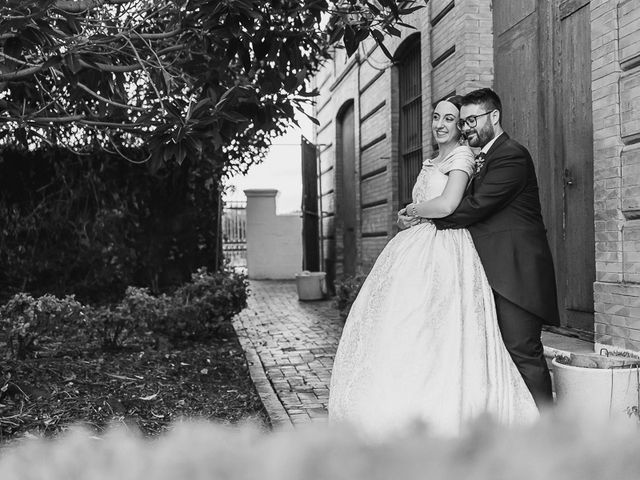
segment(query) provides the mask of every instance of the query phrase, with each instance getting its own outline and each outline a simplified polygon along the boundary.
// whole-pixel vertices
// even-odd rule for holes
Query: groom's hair
[[[500,99],[496,92],[489,88],[482,88],[470,92],[463,97],[461,102],[462,106],[469,105],[481,105],[488,110],[498,110],[500,114],[500,121],[502,118],[502,104]]]

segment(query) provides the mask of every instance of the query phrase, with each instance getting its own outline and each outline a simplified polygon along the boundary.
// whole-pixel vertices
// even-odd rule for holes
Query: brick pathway
[[[252,280],[248,307],[234,319],[234,326],[244,350],[254,383],[275,428],[286,428],[297,425],[326,421],[331,367],[343,325],[331,300],[311,302],[299,302],[294,281],[260,281]],[[548,362],[557,354],[567,355],[572,352],[593,352],[593,343],[587,342],[550,332],[543,332],[542,337]]]
[[[234,319],[234,325],[246,354],[253,380],[275,428],[313,422],[326,422],[331,367],[343,324],[330,300],[307,302],[299,302],[294,281],[260,281],[252,280],[250,284],[251,294],[248,301],[248,307]]]

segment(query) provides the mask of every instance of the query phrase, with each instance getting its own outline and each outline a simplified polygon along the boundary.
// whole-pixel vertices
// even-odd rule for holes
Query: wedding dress
[[[469,232],[465,229],[438,230],[428,221],[399,232],[384,248],[364,283],[348,315],[334,362],[330,388],[329,421],[350,423],[371,438],[384,438],[402,431],[417,420],[423,421],[437,434],[458,435],[468,421],[482,414],[488,414],[502,424],[519,425],[532,423],[539,415],[532,397],[503,343],[497,322],[493,296]],[[441,195],[451,170],[473,171],[474,158],[470,148],[461,145],[438,164],[425,160],[412,192],[414,202],[422,202]]]

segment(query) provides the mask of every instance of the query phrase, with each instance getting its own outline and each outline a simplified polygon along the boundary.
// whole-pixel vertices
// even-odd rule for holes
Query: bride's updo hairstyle
[[[459,95],[453,95],[443,100],[452,104],[460,111],[462,105],[462,101],[463,97]]]
[[[462,105],[462,103],[463,97],[460,95],[453,95],[443,100],[454,105],[457,109],[459,113]],[[457,126],[457,128],[460,134],[458,141],[461,145],[464,144],[465,140],[466,140],[464,136],[461,131],[459,126]]]

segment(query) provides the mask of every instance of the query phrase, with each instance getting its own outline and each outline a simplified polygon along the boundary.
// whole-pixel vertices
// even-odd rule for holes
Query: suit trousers
[[[543,352],[543,346],[541,341],[542,319],[503,297],[494,291],[495,302],[499,327],[506,347],[532,395],[539,409],[549,406],[553,402],[551,379],[547,364]]]

